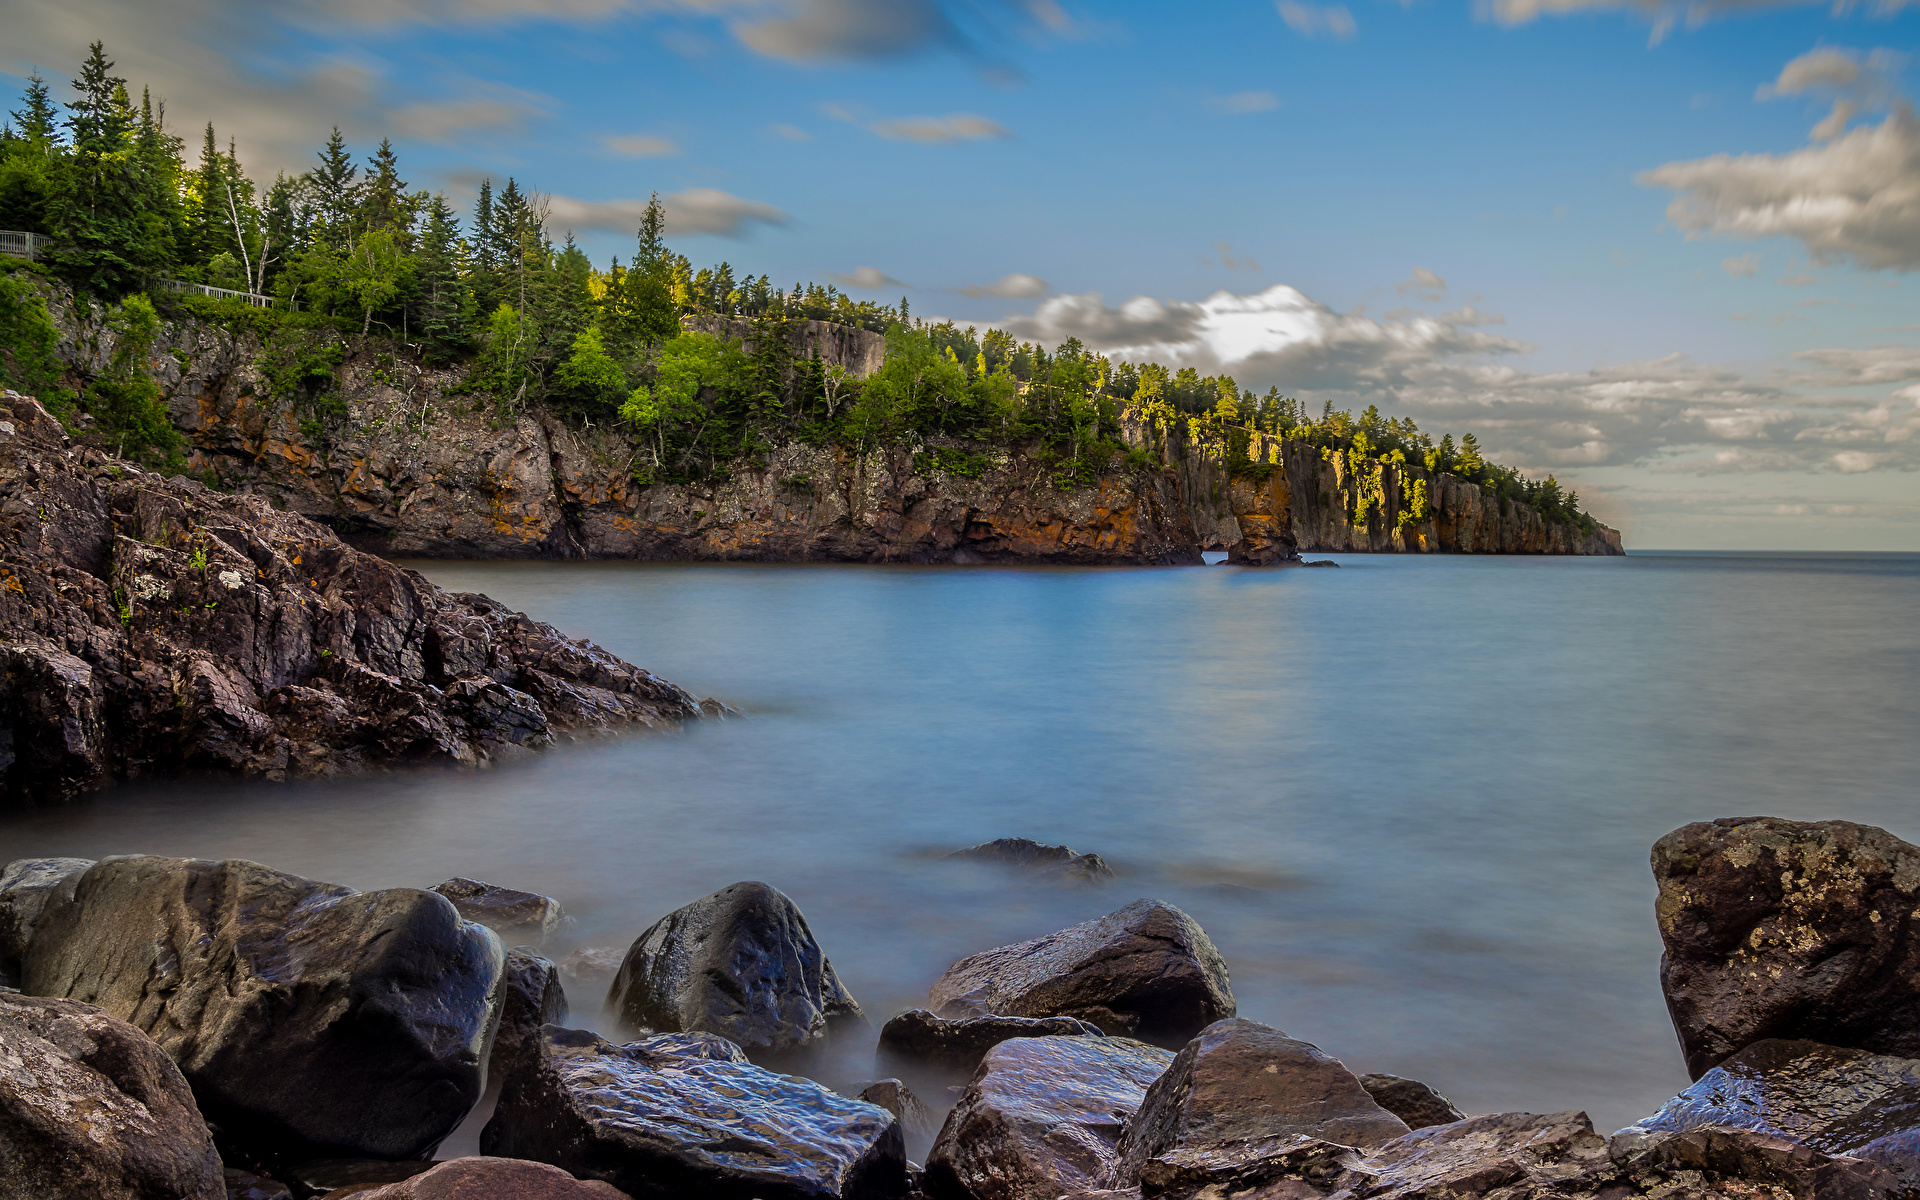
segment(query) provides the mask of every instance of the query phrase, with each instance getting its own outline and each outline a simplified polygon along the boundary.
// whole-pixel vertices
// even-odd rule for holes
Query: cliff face
[[[225,489],[261,495],[330,527],[358,548],[395,556],[474,558],[616,557],[646,559],[915,562],[1195,563],[1202,549],[1226,549],[1234,563],[1290,562],[1302,551],[1619,554],[1618,533],[1602,528],[1587,535],[1448,475],[1431,480],[1415,466],[1385,467],[1378,482],[1385,502],[1357,524],[1351,519],[1360,482],[1348,478],[1344,457],[1256,434],[1251,453],[1270,470],[1233,476],[1222,458],[1193,446],[1161,445],[1167,469],[1129,468],[1118,460],[1090,489],[1058,489],[1047,466],[1027,452],[991,451],[975,478],[916,464],[916,447],[891,447],[865,454],[793,443],[721,483],[642,486],[633,480],[636,450],[621,431],[572,425],[533,410],[502,417],[489,397],[458,394],[461,372],[431,370],[366,351],[352,356],[334,374],[345,417],[328,421],[272,396],[256,362],[262,347],[253,336],[190,321],[172,327],[150,366],[191,446],[190,467]],[[864,376],[884,362],[884,337],[822,322],[795,322],[788,331],[794,352]],[[111,337],[94,322],[67,322],[68,361],[97,367],[111,352]],[[1395,526],[1402,488],[1426,481],[1431,512],[1422,522]],[[704,317],[696,326],[752,342],[750,322]],[[1148,440],[1138,427],[1126,431],[1136,446]]]

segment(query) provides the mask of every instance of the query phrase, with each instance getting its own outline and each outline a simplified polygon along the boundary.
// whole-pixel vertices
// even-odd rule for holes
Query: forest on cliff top
[[[259,185],[209,123],[195,164],[148,92],[137,103],[97,42],[63,104],[36,75],[0,134],[0,229],[38,235],[32,256],[0,258],[0,382],[44,398],[57,413],[88,412],[103,443],[156,465],[180,464],[183,445],[149,370],[164,319],[200,319],[260,338],[258,365],[275,399],[294,405],[317,438],[347,417],[335,375],[348,356],[368,349],[462,372],[461,389],[503,421],[532,406],[576,423],[618,427],[634,440],[640,483],[721,480],[794,440],[867,449],[937,436],[990,446],[1022,445],[1046,460],[1057,487],[1088,486],[1122,459],[1143,469],[1161,466],[1159,445],[1218,452],[1234,473],[1260,476],[1278,468],[1248,452],[1261,433],[1303,441],[1344,459],[1356,479],[1398,462],[1452,474],[1585,530],[1594,523],[1551,475],[1539,481],[1483,458],[1474,435],[1434,440],[1410,419],[1305,406],[1271,387],[1264,396],[1193,368],[1110,360],[1072,339],[1051,350],[994,330],[914,318],[904,295],[897,307],[853,299],[830,285],[779,286],[723,263],[698,269],[665,244],[665,214],[656,197],[645,209],[631,259],[597,268],[569,235],[556,244],[542,197],[510,178],[497,190],[486,180],[464,220],[442,195],[408,185],[390,140],[358,162],[336,128],[308,171]],[[48,283],[100,307],[117,336],[111,360],[87,374],[59,358]],[[792,351],[790,322],[829,321],[885,335],[885,364],[866,379]],[[920,451],[930,469],[978,475],[986,453],[939,446]],[[1416,479],[1386,519],[1399,525],[1426,519],[1425,483]],[[700,315],[746,319],[749,335],[736,340],[685,327]],[[1365,525],[1384,493],[1361,487],[1353,519]],[[1130,446],[1123,420],[1157,435]],[[186,283],[264,298],[209,296]]]

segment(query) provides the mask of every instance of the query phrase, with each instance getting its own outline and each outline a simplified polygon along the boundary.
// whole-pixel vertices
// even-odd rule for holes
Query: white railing
[[[26,258],[30,260],[37,259],[40,249],[51,244],[53,239],[47,235],[21,231],[0,231],[0,255]]]
[[[163,279],[158,282],[162,287],[175,292],[200,294],[214,298],[229,298],[242,300],[255,307],[271,307],[274,302],[272,297],[256,293],[215,287],[208,285],[169,279]]]

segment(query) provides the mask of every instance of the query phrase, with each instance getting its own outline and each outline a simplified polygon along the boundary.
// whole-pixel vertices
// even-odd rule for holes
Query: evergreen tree
[[[361,187],[358,181],[359,171],[346,148],[341,131],[335,126],[325,147],[318,152],[319,166],[309,172],[308,178],[314,188],[320,234],[336,250],[343,252],[351,246],[355,235],[355,218],[358,212]]]
[[[465,317],[465,298],[461,284],[462,251],[457,218],[443,196],[433,196],[416,253],[418,263],[415,296],[409,321],[422,338],[427,357],[438,364],[454,360],[470,346]]]
[[[0,227],[43,234],[51,232],[51,199],[59,150],[58,110],[43,79],[36,73],[30,77],[24,108],[11,111],[12,124],[0,145]]]
[[[105,57],[102,43],[95,42],[73,85],[78,97],[67,105],[71,151],[57,172],[51,198],[51,231],[56,240],[50,258],[69,283],[99,298],[117,298],[146,284],[168,260],[170,248],[156,184],[166,182],[150,180],[135,150],[135,120],[122,79],[111,74],[113,63]]]
[[[361,207],[367,229],[392,231],[405,245],[413,223],[414,202],[407,192],[407,183],[398,177],[397,158],[389,139],[383,138],[378,151],[370,160],[371,168],[367,173]]]

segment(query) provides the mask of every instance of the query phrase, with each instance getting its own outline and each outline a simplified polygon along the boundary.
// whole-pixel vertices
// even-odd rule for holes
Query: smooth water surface
[[[445,587],[486,592],[749,714],[679,734],[582,742],[488,773],[429,772],[302,786],[135,787],[0,823],[0,856],[134,852],[243,857],[354,887],[432,884],[457,873],[556,895],[580,919],[580,943],[623,946],[661,914],[738,879],[764,879],[796,898],[844,979],[876,1020],[921,1001],[937,973],[960,955],[1091,918],[1144,894],[1177,903],[1203,923],[1228,960],[1241,1013],[1315,1042],[1359,1071],[1389,1071],[1429,1081],[1469,1111],[1588,1109],[1604,1131],[1651,1111],[1687,1081],[1659,993],[1648,849],[1657,836],[1689,820],[1754,813],[1862,820],[1920,840],[1920,557],[1661,555],[1603,559],[1341,556],[1342,570],[1098,570],[412,563]],[[1017,834],[1106,855],[1123,877],[1103,887],[1048,887],[990,868],[936,861],[943,850]],[[589,1024],[598,997],[573,997]]]

